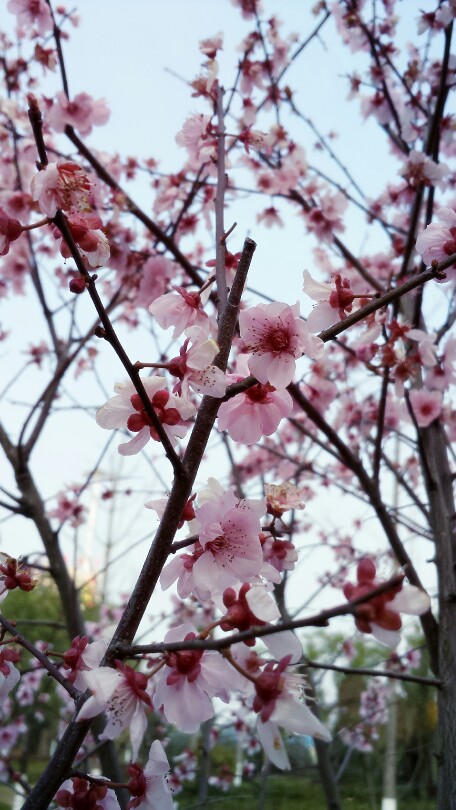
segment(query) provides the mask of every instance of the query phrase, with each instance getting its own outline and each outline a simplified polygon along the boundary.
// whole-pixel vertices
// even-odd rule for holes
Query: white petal
[[[262,585],[253,585],[246,594],[246,600],[249,608],[257,619],[267,622],[271,622],[280,617],[280,611],[272,595]]]
[[[372,622],[371,626],[374,637],[381,643],[393,649],[397,647],[401,639],[401,636],[399,631],[388,630],[380,627]]]
[[[430,599],[427,593],[423,590],[415,586],[403,586],[401,590],[387,606],[394,611],[414,615],[421,615],[430,609]]]
[[[287,730],[299,734],[306,734],[328,742],[331,740],[331,734],[305,704],[298,701],[290,697],[279,698],[276,702],[276,706],[271,716],[271,720]]]
[[[124,456],[136,454],[146,445],[150,437],[150,432],[149,427],[145,426],[136,435],[136,436],[129,441],[118,446],[118,453]]]
[[[290,663],[295,664],[301,660],[302,654],[302,647],[300,641],[292,631],[286,630],[273,635],[263,637],[263,641],[277,661],[288,655],[292,656]]]
[[[290,770],[290,764],[286,750],[279,730],[275,723],[270,721],[263,723],[259,718],[257,726],[257,733],[260,741],[266,754],[272,763],[281,770]]]

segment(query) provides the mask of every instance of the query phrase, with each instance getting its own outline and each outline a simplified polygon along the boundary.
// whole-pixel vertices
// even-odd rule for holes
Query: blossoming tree
[[[143,742],[153,716],[191,734],[214,715],[214,700],[239,701],[257,719],[256,734],[269,760],[280,769],[290,767],[281,731],[312,735],[316,743],[329,808],[340,807],[328,749],[332,732],[303,697],[303,677],[293,668],[309,666],[296,630],[327,625],[335,616],[395,650],[405,614],[419,616],[439,701],[439,810],[453,809],[456,798],[456,602],[453,480],[454,272],[456,265],[456,203],[452,189],[455,123],[449,102],[455,67],[450,51],[455,2],[441,0],[416,15],[413,46],[400,34],[401,12],[393,0],[318,2],[303,15],[303,30],[291,35],[259,0],[232,0],[231,11],[244,33],[232,76],[220,77],[221,33],[200,41],[202,72],[187,83],[198,111],[186,117],[176,137],[185,159],[176,173],[161,173],[153,156],[121,158],[90,147],[91,128],[108,124],[109,106],[86,92],[70,94],[64,45],[76,20],[74,12],[46,0],[7,0],[20,51],[9,34],[2,34],[3,99],[1,104],[0,213],[1,292],[5,305],[26,294],[40,314],[38,339],[22,320],[15,332],[7,309],[1,341],[19,356],[7,374],[2,397],[12,403],[22,379],[33,380],[17,418],[5,410],[0,439],[10,474],[0,502],[7,516],[32,522],[44,551],[20,561],[6,533],[0,567],[3,600],[17,588],[26,595],[40,587],[38,570],[44,569],[57,587],[69,640],[67,650],[52,650],[50,639],[32,643],[23,628],[2,615],[0,666],[3,724],[9,723],[15,691],[23,688],[31,659],[36,685],[47,672],[58,684],[64,722],[49,763],[33,787],[22,776],[23,807],[172,808],[173,800],[165,778],[169,764],[161,741],[153,740],[148,757]],[[101,443],[105,431],[119,432],[118,453],[158,463],[163,487],[144,505],[160,518],[136,583],[111,632],[87,624],[77,572],[63,546],[69,526],[76,536],[85,519],[84,496],[106,450],[97,450],[84,483],[49,492],[45,472],[48,436],[61,404],[90,415]],[[325,136],[288,82],[293,70],[325,36],[338,36],[355,66],[347,78],[350,95],[366,120],[378,122],[389,153],[387,185],[371,198],[336,152],[333,132]],[[277,270],[281,292],[272,299],[248,286],[256,245],[240,217],[237,226],[227,218],[244,194],[255,208],[259,233],[284,226],[288,210],[299,220],[305,246]],[[328,608],[291,610],[284,584],[299,580],[301,593],[309,585],[295,565],[311,533],[329,553],[316,574],[330,592]],[[153,593],[177,585],[172,627],[135,638]],[[300,512],[321,494],[338,520],[319,531]],[[114,355],[123,369],[110,398],[104,392],[103,365]],[[409,535],[434,544],[433,574],[421,562]],[[129,732],[131,764],[123,774],[114,741]],[[8,779],[8,757],[23,728],[17,722],[5,747],[4,779]],[[143,207],[134,200],[138,175],[150,183]],[[287,285],[302,277],[302,301],[288,300]],[[83,762],[97,753],[103,776],[93,777]],[[314,163],[301,143],[309,130],[316,143]],[[82,443],[86,434],[73,414],[68,430]],[[69,463],[62,440],[58,456],[60,480]],[[84,384],[97,401],[96,412],[80,397]],[[62,86],[50,97],[46,82],[55,72]],[[365,543],[374,517],[380,543]],[[393,666],[379,675],[414,679]],[[218,446],[216,475],[207,450]],[[422,580],[438,592],[432,604]],[[24,363],[20,337],[30,341]],[[361,226],[367,235],[365,245],[355,235]],[[140,344],[141,361],[131,359]]]

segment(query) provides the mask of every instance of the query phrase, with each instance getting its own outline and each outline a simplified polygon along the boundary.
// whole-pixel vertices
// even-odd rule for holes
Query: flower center
[[[277,352],[282,351],[288,347],[289,343],[289,335],[286,329],[282,327],[279,327],[269,332],[267,337],[269,345],[272,350]]]

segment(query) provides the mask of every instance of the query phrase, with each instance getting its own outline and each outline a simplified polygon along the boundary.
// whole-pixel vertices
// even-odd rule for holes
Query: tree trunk
[[[456,584],[455,569],[456,563],[455,508],[451,472],[448,458],[446,439],[441,425],[436,422],[420,432],[424,473],[428,492],[431,522],[436,546],[435,556],[439,585],[439,604],[438,675],[443,683],[438,695],[438,717],[439,749],[437,756],[439,766],[437,810],[454,810],[456,806]]]

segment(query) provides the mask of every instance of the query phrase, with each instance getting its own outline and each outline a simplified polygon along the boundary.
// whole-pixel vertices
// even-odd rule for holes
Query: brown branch
[[[330,619],[346,615],[355,615],[357,607],[386,592],[392,590],[403,582],[403,575],[398,575],[379,585],[367,593],[351,601],[323,611],[303,619],[283,621],[275,625],[258,626],[217,639],[195,639],[190,641],[168,642],[146,645],[118,646],[116,652],[118,656],[125,657],[185,650],[222,650],[233,645],[244,641],[276,634],[285,630],[293,630],[305,627],[323,627],[328,626]]]
[[[72,684],[68,680],[54,664],[49,660],[47,656],[26,639],[17,629],[13,623],[9,622],[0,612],[0,623],[3,628],[9,632],[17,643],[33,655],[42,665],[47,671],[68,693],[75,700],[81,696],[81,692]]]
[[[444,683],[439,679],[420,676],[415,676],[393,671],[362,668],[351,668],[334,665],[308,660],[306,660],[304,666],[311,668],[340,672],[347,675],[354,675],[382,677],[433,686],[440,688]]]

